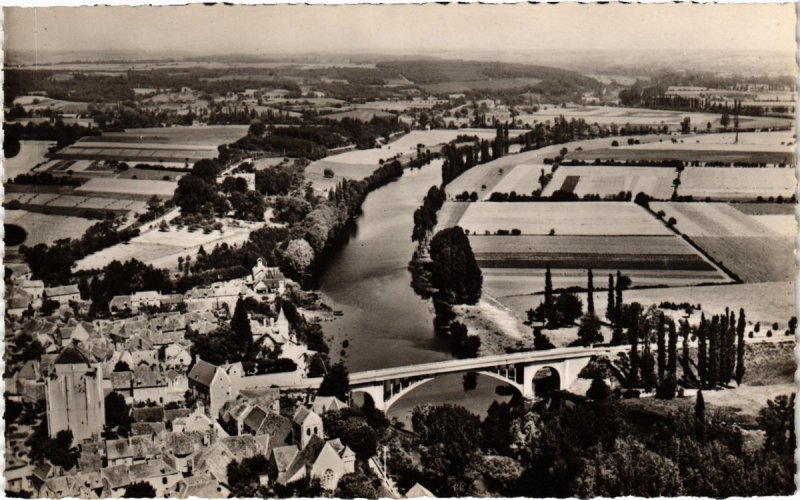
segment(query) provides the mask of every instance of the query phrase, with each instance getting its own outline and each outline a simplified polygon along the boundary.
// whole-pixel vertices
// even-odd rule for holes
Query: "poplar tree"
[[[675,323],[670,319],[667,324],[668,332],[668,351],[667,372],[670,377],[676,378],[677,362],[677,332]]]
[[[701,321],[697,332],[698,336],[698,375],[700,379],[701,386],[705,386],[708,382],[708,365],[707,342],[708,324],[704,314],[701,314]]]
[[[628,335],[630,339],[630,352],[629,356],[630,360],[630,368],[629,383],[632,389],[639,386],[639,375],[640,361],[638,349],[638,325],[639,321],[638,318],[634,318],[629,328]]]
[[[615,320],[621,327],[622,321],[622,316],[623,296],[621,274],[618,270],[617,272],[616,281],[615,313]]]
[[[551,324],[553,317],[553,289],[552,284],[551,271],[549,263],[546,266],[545,284],[544,297],[544,311],[546,320]]]
[[[615,319],[615,313],[616,309],[615,304],[615,294],[614,279],[612,274],[609,274],[608,287],[608,300],[606,313],[606,317],[609,321],[613,323]]]
[[[595,314],[594,300],[593,293],[594,295],[593,276],[592,269],[588,269],[588,283],[587,287],[588,291],[587,298],[587,312],[589,316],[594,316]]]
[[[705,442],[705,405],[702,390],[698,390],[697,394],[695,408],[695,429],[696,439],[701,443]]]
[[[719,330],[720,326],[719,321],[719,316],[715,315],[712,318],[709,329],[709,345],[708,368],[708,386],[713,389],[717,386],[719,371]]]
[[[682,349],[681,364],[684,380],[692,380],[692,374],[690,364],[689,341],[689,337],[691,333],[691,327],[687,320],[682,320],[680,324],[680,333],[682,336]]]
[[[744,337],[746,322],[745,314],[743,308],[740,308],[739,317],[737,327],[737,351],[736,374],[735,374],[737,385],[741,385],[745,371],[744,359],[745,349],[745,337]]]
[[[657,357],[658,379],[659,381],[663,381],[666,368],[665,322],[665,317],[663,313],[660,313],[658,317],[656,329],[657,339]]]

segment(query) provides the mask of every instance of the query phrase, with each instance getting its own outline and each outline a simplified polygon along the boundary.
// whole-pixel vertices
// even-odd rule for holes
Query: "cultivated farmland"
[[[80,238],[87,229],[98,221],[77,217],[46,214],[31,212],[24,210],[5,210],[4,222],[8,224],[16,224],[27,231],[28,237],[24,244],[28,246],[33,246],[40,243],[51,244],[57,240],[65,238]]]
[[[714,167],[687,167],[681,175],[681,184],[678,191],[678,195],[689,196],[699,199],[711,198],[716,199],[734,200],[738,199],[753,200],[760,196],[765,199],[771,196],[781,196],[789,199],[795,192],[795,170],[791,168],[736,168]]]
[[[672,182],[676,176],[675,170],[671,168],[653,167],[593,166],[560,166],[543,192],[543,196],[551,196],[554,191],[559,190],[572,192],[581,197],[588,194],[596,194],[602,197],[616,195],[621,192],[630,192],[634,195],[640,192],[647,194],[656,199],[668,199],[673,191]],[[500,190],[499,184],[496,190]]]
[[[704,236],[691,238],[698,245],[709,255],[736,274],[743,282],[755,282],[788,281],[796,278],[795,253],[794,238],[777,236],[773,237],[733,236],[716,237],[712,236]]]
[[[15,157],[2,160],[5,180],[10,180],[20,174],[27,173],[40,163],[46,160],[45,155],[49,149],[57,143],[50,141],[20,141],[20,151]]]
[[[557,235],[601,235],[605,236],[624,235],[670,235],[670,231],[642,208],[632,203],[616,202],[581,202],[568,205],[560,202],[481,202],[470,204],[457,224],[474,234],[494,233],[498,230],[508,230],[519,229],[522,234],[546,235],[553,231]]]
[[[116,179],[102,178],[95,178],[76,188],[75,191],[88,192],[97,192],[127,194],[138,195],[152,195],[169,197],[173,194],[177,184],[176,182],[156,180]]]
[[[776,236],[776,233],[767,226],[758,222],[755,217],[747,215],[736,209],[734,205],[723,203],[689,202],[659,202],[650,204],[651,209],[656,212],[661,211],[665,212],[665,220],[674,217],[677,222],[675,226],[681,233],[691,237],[702,236]]]
[[[195,256],[202,245],[208,252],[217,244],[226,243],[230,245],[242,243],[247,239],[252,229],[251,225],[241,224],[236,225],[226,224],[223,232],[216,230],[206,234],[202,231],[189,232],[187,228],[179,229],[173,227],[167,232],[159,231],[156,226],[124,244],[118,244],[95,253],[84,258],[76,263],[76,270],[100,269],[114,260],[123,261],[133,257],[147,264],[151,264],[159,267],[176,268],[180,256]]]

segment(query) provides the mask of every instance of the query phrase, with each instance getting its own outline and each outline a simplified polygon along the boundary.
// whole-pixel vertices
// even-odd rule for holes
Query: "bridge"
[[[452,360],[350,373],[350,394],[364,393],[370,396],[378,409],[385,411],[409,392],[443,374],[474,372],[491,377],[509,385],[518,391],[523,397],[534,398],[537,394],[537,384],[542,391],[546,383],[562,390],[568,388],[578,377],[581,370],[588,364],[592,357],[604,355],[610,357],[619,352],[628,351],[628,346],[619,347],[587,348],[562,348],[543,351],[533,351],[473,358]]]

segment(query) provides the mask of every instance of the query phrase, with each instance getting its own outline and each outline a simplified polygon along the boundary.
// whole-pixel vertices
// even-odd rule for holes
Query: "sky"
[[[265,54],[318,52],[400,52],[433,54],[440,50],[501,50],[517,51],[598,49],[603,50],[767,50],[794,51],[796,14],[794,4],[622,4],[594,5],[564,3],[556,4],[478,5],[426,5],[252,6],[94,7],[4,8],[6,47],[12,50],[67,51],[90,51],[94,50],[179,51],[198,55],[229,54]]]

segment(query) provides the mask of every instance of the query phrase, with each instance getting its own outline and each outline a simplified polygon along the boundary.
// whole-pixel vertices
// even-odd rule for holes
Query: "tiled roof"
[[[193,381],[205,386],[209,386],[216,372],[217,366],[216,366],[198,358],[196,362],[189,373],[188,378]]]

